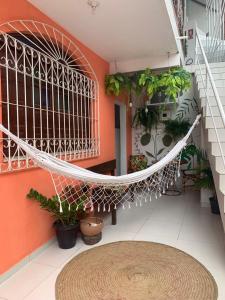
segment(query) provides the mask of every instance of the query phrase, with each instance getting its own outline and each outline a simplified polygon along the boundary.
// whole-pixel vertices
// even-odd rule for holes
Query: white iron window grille
[[[7,22],[0,27],[0,120],[9,130],[35,147],[69,161],[94,157],[99,155],[99,114],[98,85],[95,74],[90,65],[79,49],[70,39],[53,27],[36,21],[20,21]],[[33,164],[22,150],[10,139],[4,135],[0,135],[2,154],[0,158],[0,173],[33,167]]]
[[[210,0],[206,0],[206,14],[208,25],[208,30],[207,37],[206,41],[202,41],[204,46],[207,58],[210,63],[217,62],[224,62],[225,60],[225,0],[218,0],[214,1]]]

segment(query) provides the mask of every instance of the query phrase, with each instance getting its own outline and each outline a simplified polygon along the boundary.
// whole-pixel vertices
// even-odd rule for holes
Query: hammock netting
[[[176,144],[170,152],[158,162],[144,170],[129,174],[120,176],[114,176],[98,174],[75,165],[59,159],[30,145],[8,131],[4,126],[0,125],[0,130],[15,142],[38,166],[46,170],[50,173],[60,205],[60,210],[63,211],[65,204],[70,207],[75,205],[77,210],[81,208],[84,210],[92,210],[97,207],[98,212],[101,210],[110,212],[113,209],[117,209],[121,204],[123,208],[129,208],[133,206],[141,206],[143,202],[151,201],[152,198],[158,198],[168,190],[170,186],[174,185],[177,179],[180,175],[180,162],[182,150],[186,146],[187,141],[196,125],[198,124],[200,118],[199,114],[186,136]]]

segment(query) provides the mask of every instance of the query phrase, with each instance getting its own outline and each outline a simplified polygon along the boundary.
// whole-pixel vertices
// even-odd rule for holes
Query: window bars
[[[53,27],[34,21],[14,21],[0,26],[0,100],[1,108],[0,117],[2,124],[15,134],[37,148],[69,161],[94,157],[99,155],[99,120],[98,85],[94,72],[79,49],[65,36]],[[35,166],[21,149],[11,139],[2,134],[0,138],[1,143],[0,172],[5,172],[29,168]]]
[[[208,30],[206,42],[204,46],[207,58],[209,62],[221,62],[225,61],[225,34],[224,30],[225,22],[224,16],[225,10],[225,0],[206,0],[206,9],[208,24]]]

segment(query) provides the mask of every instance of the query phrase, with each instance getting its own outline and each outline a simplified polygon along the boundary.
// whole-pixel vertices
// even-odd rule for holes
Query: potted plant
[[[148,161],[145,155],[131,155],[130,158],[130,168],[131,172],[135,172],[146,169],[148,164]]]
[[[103,221],[101,218],[95,217],[89,217],[82,219],[80,222],[80,228],[84,242],[89,245],[92,245],[100,241],[102,236]]]
[[[56,195],[50,198],[45,197],[37,191],[33,189],[31,189],[27,196],[29,199],[33,199],[39,203],[41,208],[49,212],[53,216],[55,220],[53,224],[55,229],[59,247],[63,249],[68,249],[74,247],[76,243],[77,234],[79,229],[79,214],[80,212],[83,218],[83,206],[86,200],[86,196],[81,196],[78,201],[69,203],[69,201],[62,201],[61,206],[62,204],[62,211],[60,211],[60,204]]]
[[[220,214],[219,206],[215,188],[215,186],[212,171],[210,167],[208,166],[204,167],[199,169],[201,170],[199,172],[201,176],[199,177],[201,178],[196,179],[195,184],[196,187],[211,190],[213,195],[209,198],[211,207],[211,212],[214,214]]]

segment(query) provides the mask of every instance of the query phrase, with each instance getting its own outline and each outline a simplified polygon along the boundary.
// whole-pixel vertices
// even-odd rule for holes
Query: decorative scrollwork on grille
[[[99,155],[99,121],[98,83],[93,69],[78,47],[65,35],[51,26],[35,21],[18,20],[6,23],[0,26],[0,68],[2,120],[3,125],[19,137],[25,140],[35,147],[66,160],[74,160],[88,158]],[[11,171],[17,169],[33,167],[33,163],[30,163],[29,158],[4,136],[0,136],[3,145],[1,149],[3,153],[0,157],[0,172]]]

